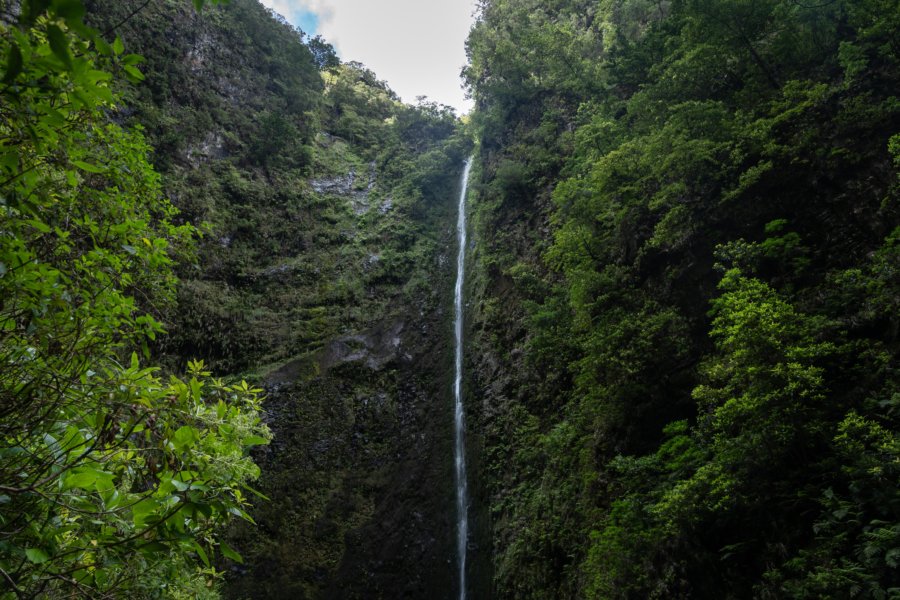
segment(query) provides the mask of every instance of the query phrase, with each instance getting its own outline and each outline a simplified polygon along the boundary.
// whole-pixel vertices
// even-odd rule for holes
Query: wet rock
[[[381,369],[384,365],[400,356],[400,349],[402,345],[402,339],[401,335],[405,328],[405,323],[401,321],[396,321],[385,326],[378,326],[367,332],[353,335],[344,336],[330,342],[320,354],[319,363],[320,369],[324,371],[343,363],[360,362],[373,371]]]

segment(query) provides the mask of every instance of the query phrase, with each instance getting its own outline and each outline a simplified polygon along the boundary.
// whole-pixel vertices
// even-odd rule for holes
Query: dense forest
[[[893,0],[660,0],[580,1],[486,0],[468,43],[481,173],[476,215],[477,308],[471,319],[475,341],[468,360],[475,374],[478,475],[495,597],[520,598],[900,598],[900,384],[898,367],[900,268],[900,4]]]
[[[0,0],[0,598],[710,598],[900,598],[900,0],[480,0],[463,76],[476,107],[466,119],[427,98],[408,106],[364,64],[341,61],[326,39],[309,36],[253,0]],[[462,164],[472,153],[463,389],[471,498],[466,591],[457,586],[452,426],[454,230]]]

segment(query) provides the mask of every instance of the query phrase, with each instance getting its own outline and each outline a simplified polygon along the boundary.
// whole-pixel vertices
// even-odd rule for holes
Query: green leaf
[[[73,160],[72,164],[85,171],[93,173],[103,173],[107,170],[103,167],[96,166],[86,162],[78,160]]]
[[[261,436],[252,435],[243,439],[243,445],[246,446],[265,445],[269,443],[269,440]]]
[[[2,80],[3,83],[10,83],[23,71],[23,59],[20,48],[14,41],[10,41],[10,46],[6,64],[6,71]]]
[[[86,12],[83,2],[80,0],[53,0],[53,9],[57,16],[61,17],[68,23],[73,25],[77,23],[82,19]]]
[[[203,562],[206,567],[210,567],[210,562],[207,554],[204,550],[196,540],[191,540],[191,546],[197,553]]]
[[[135,527],[141,528],[148,519],[159,511],[160,507],[159,503],[153,498],[146,498],[132,506],[132,516]]]
[[[136,54],[129,54],[121,58],[122,63],[125,65],[135,65],[145,61],[145,59],[142,55]]]
[[[147,554],[151,554],[168,553],[170,549],[169,550],[169,546],[161,542],[154,541],[140,547],[140,551]]]
[[[11,173],[14,172],[18,169],[20,158],[19,153],[14,147],[4,152],[0,153],[0,165],[5,169]]]
[[[223,556],[232,560],[239,563],[244,563],[243,559],[241,555],[233,549],[223,542],[220,541],[219,548]]]
[[[171,479],[171,483],[177,490],[182,492],[186,491],[190,488],[190,484],[173,478]]]
[[[116,56],[121,55],[124,51],[124,44],[121,39],[121,38],[117,36],[112,46],[113,51]]]
[[[104,40],[101,36],[96,36],[93,41],[96,48],[100,55],[105,56],[112,56],[112,49],[111,45]]]
[[[51,228],[46,224],[39,220],[35,219],[30,219],[25,222],[39,232],[45,234],[50,232]]]
[[[193,503],[193,507],[196,513],[198,513],[207,519],[211,518],[213,513],[213,509],[210,505],[201,503]]]
[[[22,21],[26,24],[32,24],[50,5],[50,0],[32,0],[27,4],[28,8],[27,13],[22,13]]]
[[[74,488],[89,489],[94,485],[98,478],[98,473],[93,470],[87,469],[79,472],[70,472],[68,476],[65,479],[63,485],[63,489],[66,490]]]
[[[248,485],[244,484],[242,488],[250,492],[256,496],[266,501],[270,501],[270,498],[261,492],[255,489]]]
[[[238,517],[255,525],[256,523],[254,519],[245,511],[235,506],[230,506],[227,508],[227,512]]]
[[[177,450],[187,449],[193,446],[200,438],[199,433],[192,427],[186,425],[179,428],[175,433],[172,439],[173,444]]]
[[[31,562],[36,564],[40,564],[45,562],[49,560],[49,556],[44,550],[37,548],[29,548],[25,550],[27,559]]]
[[[50,24],[47,28],[47,35],[49,44],[52,51],[62,62],[68,70],[72,70],[72,61],[68,46],[68,40],[62,30],[56,25]]]
[[[123,69],[125,72],[129,80],[135,83],[142,81],[146,78],[145,77],[142,72],[135,67],[131,65],[123,65]]]

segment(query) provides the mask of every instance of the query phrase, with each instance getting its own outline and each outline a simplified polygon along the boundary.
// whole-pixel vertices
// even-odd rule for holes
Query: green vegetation
[[[120,117],[142,126],[154,150],[153,162],[164,178],[164,190],[187,221],[205,226],[198,250],[199,268],[181,268],[177,308],[163,316],[170,334],[160,344],[161,359],[181,369],[189,357],[202,356],[216,371],[262,375],[284,362],[320,349],[327,340],[358,327],[371,316],[366,297],[392,290],[425,252],[420,218],[452,186],[467,143],[456,131],[456,119],[448,108],[425,104],[419,107],[404,106],[377,76],[358,62],[338,66],[332,50],[278,19],[256,2],[234,0],[221,9],[206,10],[201,17],[181,3],[159,3],[116,28],[128,48],[145,55],[143,84],[126,90],[129,108]],[[114,24],[124,20],[134,7],[110,0],[90,0],[91,19]],[[381,257],[372,269],[365,265],[370,256]]]
[[[248,483],[260,472],[246,454],[251,446],[269,443],[268,429],[260,423],[258,389],[211,379],[200,361],[191,362],[187,378],[159,377],[157,368],[142,366],[138,352],[149,358],[148,344],[163,332],[158,315],[175,296],[174,263],[191,255],[196,229],[176,224],[177,212],[161,195],[160,179],[147,160],[149,149],[139,130],[126,130],[106,118],[118,101],[110,85],[115,71],[140,80],[137,55],[125,55],[120,39],[109,45],[81,22],[84,10],[79,2],[23,2],[19,25],[0,27],[0,53],[5,56],[0,127],[0,354],[2,358],[0,426],[0,573],[4,598],[57,597],[202,597],[215,595],[217,574],[210,563],[217,554],[239,558],[217,535],[234,515],[246,518]]]
[[[447,568],[441,540],[450,538],[442,497],[443,471],[453,455],[439,447],[452,421],[441,405],[445,338],[440,314],[449,266],[439,268],[449,245],[459,173],[470,144],[451,109],[426,101],[408,107],[371,71],[359,63],[338,64],[330,47],[278,19],[253,0],[235,0],[198,16],[181,2],[155,2],[131,19],[126,18],[141,2],[91,0],[87,19],[103,31],[113,26],[129,51],[141,53],[144,82],[121,90],[128,106],[114,115],[117,120],[141,126],[153,149],[152,160],[162,177],[163,192],[181,211],[178,217],[201,227],[196,264],[179,264],[175,304],[159,309],[167,334],[149,346],[154,358],[171,370],[182,371],[191,357],[201,356],[215,373],[239,374],[266,389],[265,411],[274,436],[272,446],[253,454],[263,472],[256,486],[268,499],[254,501],[253,525],[232,527],[228,538],[245,563],[218,562],[226,574],[228,597],[317,597],[336,589],[429,589]],[[367,561],[380,555],[393,566],[378,571],[378,582],[367,576]],[[418,556],[403,550],[412,539],[426,547]],[[394,523],[387,531],[369,532],[383,523]],[[396,498],[389,504],[381,500],[390,491]]]
[[[412,496],[450,460],[442,451],[412,474],[385,459],[420,451],[425,435],[392,443],[387,432],[414,419],[440,444],[434,423],[443,412],[423,409],[439,386],[442,344],[430,349],[423,328],[436,326],[441,278],[430,272],[446,245],[444,230],[468,142],[450,108],[427,102],[407,107],[370,71],[358,63],[341,65],[322,38],[309,38],[253,1],[236,0],[198,15],[187,2],[35,1],[3,6],[2,55],[6,57],[2,83],[0,267],[0,354],[3,358],[0,469],[0,572],[7,597],[218,597],[223,567],[239,575],[262,564],[301,577],[239,580],[252,590],[321,592],[323,573],[355,568],[357,547],[345,548],[344,536],[382,516],[375,500],[388,486]],[[329,476],[294,469],[322,434],[338,435],[344,427],[364,461],[354,461],[348,448],[330,458]],[[247,485],[261,473],[247,453],[272,439],[261,419],[260,390],[235,377],[238,373],[270,386],[269,414],[280,443],[270,451],[254,454],[266,474],[260,485],[271,501]],[[226,543],[223,527],[236,516],[252,524],[248,496],[259,495],[254,513],[264,529],[233,529]],[[413,358],[428,357],[432,371],[409,372]],[[289,508],[311,481],[302,515]],[[364,392],[378,399],[378,410],[356,402]],[[404,510],[443,511],[440,500],[431,509],[410,501]],[[292,437],[292,414],[308,425]],[[364,488],[348,492],[363,472],[370,477]],[[211,369],[229,375],[226,381],[211,378]],[[444,563],[443,553],[432,548],[432,560]],[[316,540],[303,539],[314,524]],[[435,540],[429,529],[414,534]]]
[[[362,63],[340,63],[328,43],[299,31],[253,1],[32,0],[0,3],[0,549],[0,597],[255,597],[422,597],[453,588],[450,301],[455,193],[471,132],[478,142],[473,201],[467,399],[473,494],[471,596],[509,598],[900,598],[900,317],[900,4],[895,0],[831,0],[810,5],[792,0],[485,0],[468,44],[471,63],[464,71],[478,107],[465,128],[449,108],[425,100],[408,107]]]
[[[478,101],[474,121],[481,151],[478,226],[474,369],[486,398],[477,412],[484,498],[490,512],[494,591],[499,598],[722,598],[895,597],[900,589],[900,495],[897,478],[898,410],[896,287],[900,54],[900,6],[893,0],[838,0],[812,5],[784,0],[551,2],[493,0],[483,3],[481,19],[469,39],[468,80]]]

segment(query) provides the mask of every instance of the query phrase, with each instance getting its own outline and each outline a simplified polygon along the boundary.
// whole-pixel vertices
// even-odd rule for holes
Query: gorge
[[[363,63],[341,61],[327,40],[306,35],[253,0],[0,0],[0,599],[43,598],[609,599],[894,598],[900,589],[900,39],[899,0],[553,0],[483,0],[466,44],[465,84],[476,105],[469,116],[424,98],[407,105]]]

